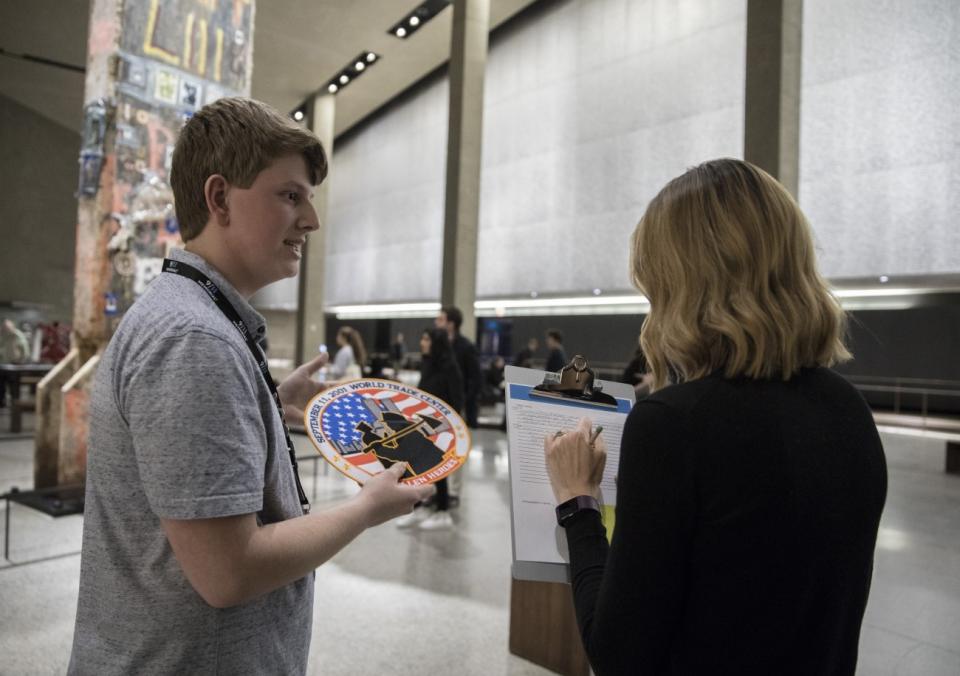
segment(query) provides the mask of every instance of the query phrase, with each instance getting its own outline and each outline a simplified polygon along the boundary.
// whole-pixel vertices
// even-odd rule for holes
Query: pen
[[[603,430],[603,426],[598,426],[592,431],[589,443],[592,446]]]

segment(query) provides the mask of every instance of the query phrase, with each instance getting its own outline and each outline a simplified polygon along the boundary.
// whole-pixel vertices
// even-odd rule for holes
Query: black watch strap
[[[594,510],[600,514],[601,510],[598,502],[594,497],[586,495],[581,495],[570,499],[562,503],[556,507],[556,511],[557,521],[560,526],[565,527],[570,519],[576,514],[583,510]]]

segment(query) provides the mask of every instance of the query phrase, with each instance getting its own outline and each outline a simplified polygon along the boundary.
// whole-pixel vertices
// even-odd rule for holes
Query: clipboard
[[[602,435],[606,443],[608,456],[601,487],[604,506],[604,521],[611,533],[616,495],[615,477],[617,473],[623,425],[635,401],[635,390],[628,384],[598,380],[584,357],[579,354],[558,373],[509,366],[505,368],[510,488],[512,559],[511,574],[517,580],[570,583],[565,530],[557,525],[555,515],[556,502],[547,477],[543,453],[543,438],[558,429],[571,429],[582,416],[604,427]]]

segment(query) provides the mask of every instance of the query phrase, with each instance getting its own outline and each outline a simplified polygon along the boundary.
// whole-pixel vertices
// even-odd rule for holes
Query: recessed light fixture
[[[593,290],[593,294],[594,296],[598,296],[601,295],[602,291],[602,290],[598,288],[594,288]]]
[[[367,70],[370,66],[379,61],[379,55],[371,51],[364,50],[348,62],[348,65],[344,67],[327,82],[326,91],[331,94],[336,94]]]
[[[304,118],[304,113],[302,109],[296,109],[298,110],[294,111],[293,116],[294,120],[298,122],[302,121]]]
[[[441,11],[451,4],[451,0],[424,0],[420,5],[415,8],[389,28],[387,32],[398,38],[404,39],[410,36],[422,27]]]
[[[882,283],[886,283],[889,281],[889,277],[886,275],[882,275],[879,277],[879,281]]]

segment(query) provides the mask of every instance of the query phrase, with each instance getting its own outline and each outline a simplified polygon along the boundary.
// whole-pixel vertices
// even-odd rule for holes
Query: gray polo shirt
[[[69,674],[304,674],[311,633],[313,574],[241,606],[220,610],[207,605],[188,582],[162,530],[160,519],[195,519],[255,513],[262,525],[302,515],[280,420],[267,385],[240,334],[194,281],[167,273],[161,274],[126,314],[104,354],[92,386],[84,527],[79,598]],[[264,335],[264,319],[202,258],[178,249],[170,257],[200,269],[216,283],[237,310],[253,336]]]

